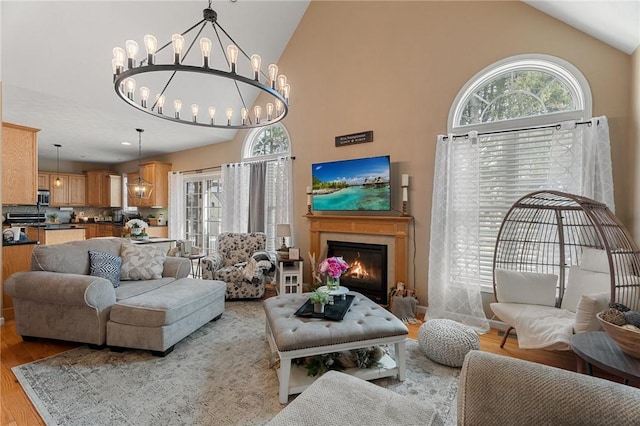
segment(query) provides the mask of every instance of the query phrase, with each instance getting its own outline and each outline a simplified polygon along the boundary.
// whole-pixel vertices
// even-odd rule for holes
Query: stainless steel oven
[[[50,200],[50,191],[48,190],[43,190],[39,189],[37,192],[37,204],[40,206],[49,206]]]

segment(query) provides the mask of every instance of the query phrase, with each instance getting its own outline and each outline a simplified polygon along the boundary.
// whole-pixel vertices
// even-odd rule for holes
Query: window
[[[291,151],[291,145],[288,133],[283,125],[279,123],[268,127],[256,129],[247,136],[243,149],[243,162],[262,161],[267,162],[265,183],[265,232],[267,236],[267,250],[273,251],[281,245],[275,235],[276,224],[288,222],[291,226],[291,232],[294,234],[290,216],[292,211],[291,202],[292,195],[291,168],[289,156]],[[294,241],[290,239],[290,246]]]
[[[185,208],[185,222],[186,238],[195,246],[200,248],[202,253],[211,254],[216,248],[217,237],[220,233],[221,225],[221,216],[222,206],[220,200],[220,173],[215,174],[191,176],[185,177],[184,182]]]
[[[473,209],[474,222],[478,228],[476,238],[457,238],[459,258],[458,263],[463,269],[472,264],[477,271],[473,275],[487,291],[492,283],[492,265],[495,240],[504,216],[513,203],[523,195],[546,187],[574,193],[581,162],[583,147],[576,142],[580,127],[559,131],[553,128],[535,128],[568,120],[582,120],[591,119],[591,94],[586,80],[576,68],[564,61],[548,56],[517,56],[497,63],[476,74],[462,89],[451,108],[448,126],[453,133],[477,131],[479,136],[469,143],[459,145],[457,155],[470,156],[469,167],[461,167],[451,171],[452,180],[469,181],[470,173],[477,177],[477,187],[474,185],[467,197],[461,196],[457,211],[466,213],[470,199],[478,207]]]

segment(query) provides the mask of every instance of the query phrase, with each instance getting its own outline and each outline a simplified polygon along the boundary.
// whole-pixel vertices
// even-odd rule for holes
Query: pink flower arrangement
[[[332,278],[339,278],[349,267],[348,262],[344,261],[342,257],[331,257],[321,261],[318,266],[319,272],[324,274],[325,273]]]

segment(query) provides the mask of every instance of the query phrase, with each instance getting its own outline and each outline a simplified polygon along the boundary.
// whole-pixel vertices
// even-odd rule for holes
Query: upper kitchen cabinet
[[[49,173],[45,173],[39,172],[38,175],[38,189],[43,190],[49,190],[50,188],[50,177]]]
[[[51,190],[50,206],[86,206],[86,183],[87,179],[85,175],[75,174],[52,174],[50,176],[50,192]],[[58,176],[61,182],[61,186],[56,186],[55,182]]]
[[[37,201],[38,171],[37,135],[38,129],[2,122],[2,204],[13,205],[35,205]]]
[[[148,198],[138,198],[128,195],[128,204],[131,206],[154,207],[168,207],[168,173],[170,172],[172,164],[153,161],[141,164],[139,170],[142,178],[152,184],[151,196]],[[139,173],[128,173],[128,183],[133,182],[138,179]]]
[[[121,176],[112,174],[114,172],[107,170],[89,170],[85,172],[87,177],[87,192],[86,194],[88,206],[105,207],[122,207],[122,181]]]

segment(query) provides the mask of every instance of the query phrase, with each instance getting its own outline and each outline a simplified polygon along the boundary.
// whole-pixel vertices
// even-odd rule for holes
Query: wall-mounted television
[[[390,156],[381,156],[312,164],[312,208],[316,211],[386,211],[391,210],[390,173]]]

